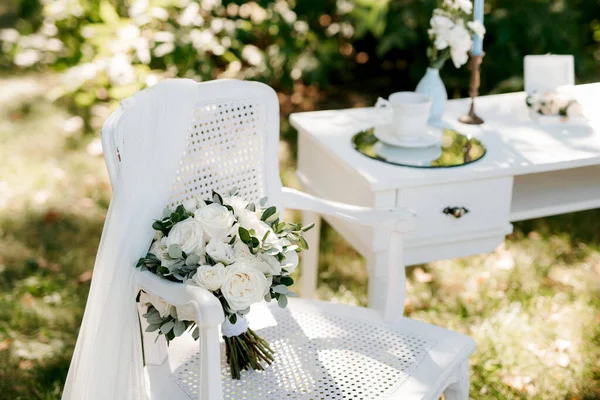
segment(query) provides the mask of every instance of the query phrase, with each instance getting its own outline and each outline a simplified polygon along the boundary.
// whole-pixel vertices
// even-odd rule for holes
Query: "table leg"
[[[395,318],[402,316],[404,309],[404,305],[406,298],[406,289],[405,270],[402,258],[402,247],[393,249],[392,256],[395,259],[390,259],[390,253],[386,251],[371,253],[367,258],[367,266],[369,274],[368,293],[368,304],[369,308],[375,309],[383,312],[389,297],[389,301],[397,302],[395,308],[398,314]],[[389,276],[390,262],[393,268],[399,268],[395,272],[392,277]],[[388,295],[388,284],[391,291]],[[390,282],[391,278],[394,282]]]
[[[302,218],[303,226],[312,223],[316,225],[303,235],[309,245],[309,250],[302,253],[301,277],[300,288],[301,296],[305,298],[314,298],[316,294],[318,270],[318,264],[321,224],[321,218],[319,214],[311,211],[303,211]]]

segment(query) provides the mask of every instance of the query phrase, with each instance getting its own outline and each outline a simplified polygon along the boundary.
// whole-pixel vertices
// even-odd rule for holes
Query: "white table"
[[[468,126],[457,122],[457,118],[468,110],[468,99],[448,101],[444,122],[463,133],[473,135],[484,142],[488,150],[484,158],[470,165],[455,168],[430,170],[394,166],[370,159],[355,151],[351,144],[351,138],[355,133],[381,123],[383,117],[380,110],[369,108],[299,113],[291,115],[291,124],[299,131],[298,166],[297,174],[306,191],[325,198],[359,205],[379,207],[394,206],[408,207],[417,212],[417,228],[405,237],[404,266],[493,251],[513,229],[510,222],[600,207],[600,115],[600,83],[576,86],[576,94],[585,107],[586,115],[592,118],[589,127],[541,128],[529,118],[524,92],[480,97],[476,103],[477,112],[486,122],[480,126]],[[329,223],[366,258],[369,271],[369,302],[371,307],[382,308],[381,289],[386,276],[387,238],[389,232],[362,227],[329,218]],[[309,245],[313,250],[304,257],[303,295],[313,296],[316,283],[316,269],[319,241],[318,234],[310,234]],[[465,207],[470,211],[459,219],[442,212],[446,207]],[[320,221],[318,215],[305,214],[304,218],[309,221]]]

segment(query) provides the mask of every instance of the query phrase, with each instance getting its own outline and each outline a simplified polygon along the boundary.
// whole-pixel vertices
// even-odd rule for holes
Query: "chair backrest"
[[[224,194],[234,187],[238,187],[240,196],[251,202],[266,196],[271,204],[280,207],[282,202],[278,155],[279,141],[279,107],[277,95],[269,86],[258,82],[231,80],[216,80],[198,84],[199,98],[190,117],[186,148],[181,156],[180,166],[173,182],[173,189],[169,206],[175,206],[194,196],[208,198],[213,190]],[[102,138],[105,158],[111,181],[114,184],[121,168],[120,163],[127,155],[127,149],[123,148],[123,137],[118,137],[120,130],[107,129],[103,133]],[[119,113],[115,113],[110,117],[118,119]],[[120,112],[127,112],[126,108]]]

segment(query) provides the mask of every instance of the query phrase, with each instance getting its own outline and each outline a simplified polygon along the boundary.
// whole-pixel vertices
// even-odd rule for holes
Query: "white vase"
[[[432,101],[429,122],[436,122],[440,121],[444,112],[448,96],[443,81],[442,81],[439,73],[439,69],[429,67],[425,74],[416,87],[416,92],[424,94],[429,96]]]

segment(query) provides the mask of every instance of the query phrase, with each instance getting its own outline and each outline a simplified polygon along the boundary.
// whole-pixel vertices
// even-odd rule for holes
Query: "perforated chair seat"
[[[269,342],[275,353],[275,362],[264,371],[242,371],[242,380],[231,380],[223,346],[221,366],[224,399],[278,400],[283,399],[422,399],[434,398],[440,395],[449,379],[449,374],[456,373],[459,365],[466,363],[475,346],[474,342],[466,336],[427,324],[404,318],[392,325],[384,322],[375,310],[303,299],[292,299],[287,309],[281,309],[275,304],[259,304],[254,307],[250,315],[251,327]],[[173,342],[169,352],[169,359],[159,367],[152,366],[148,368],[151,378],[153,399],[198,399],[198,347],[190,338]],[[464,378],[456,375],[455,380]]]

